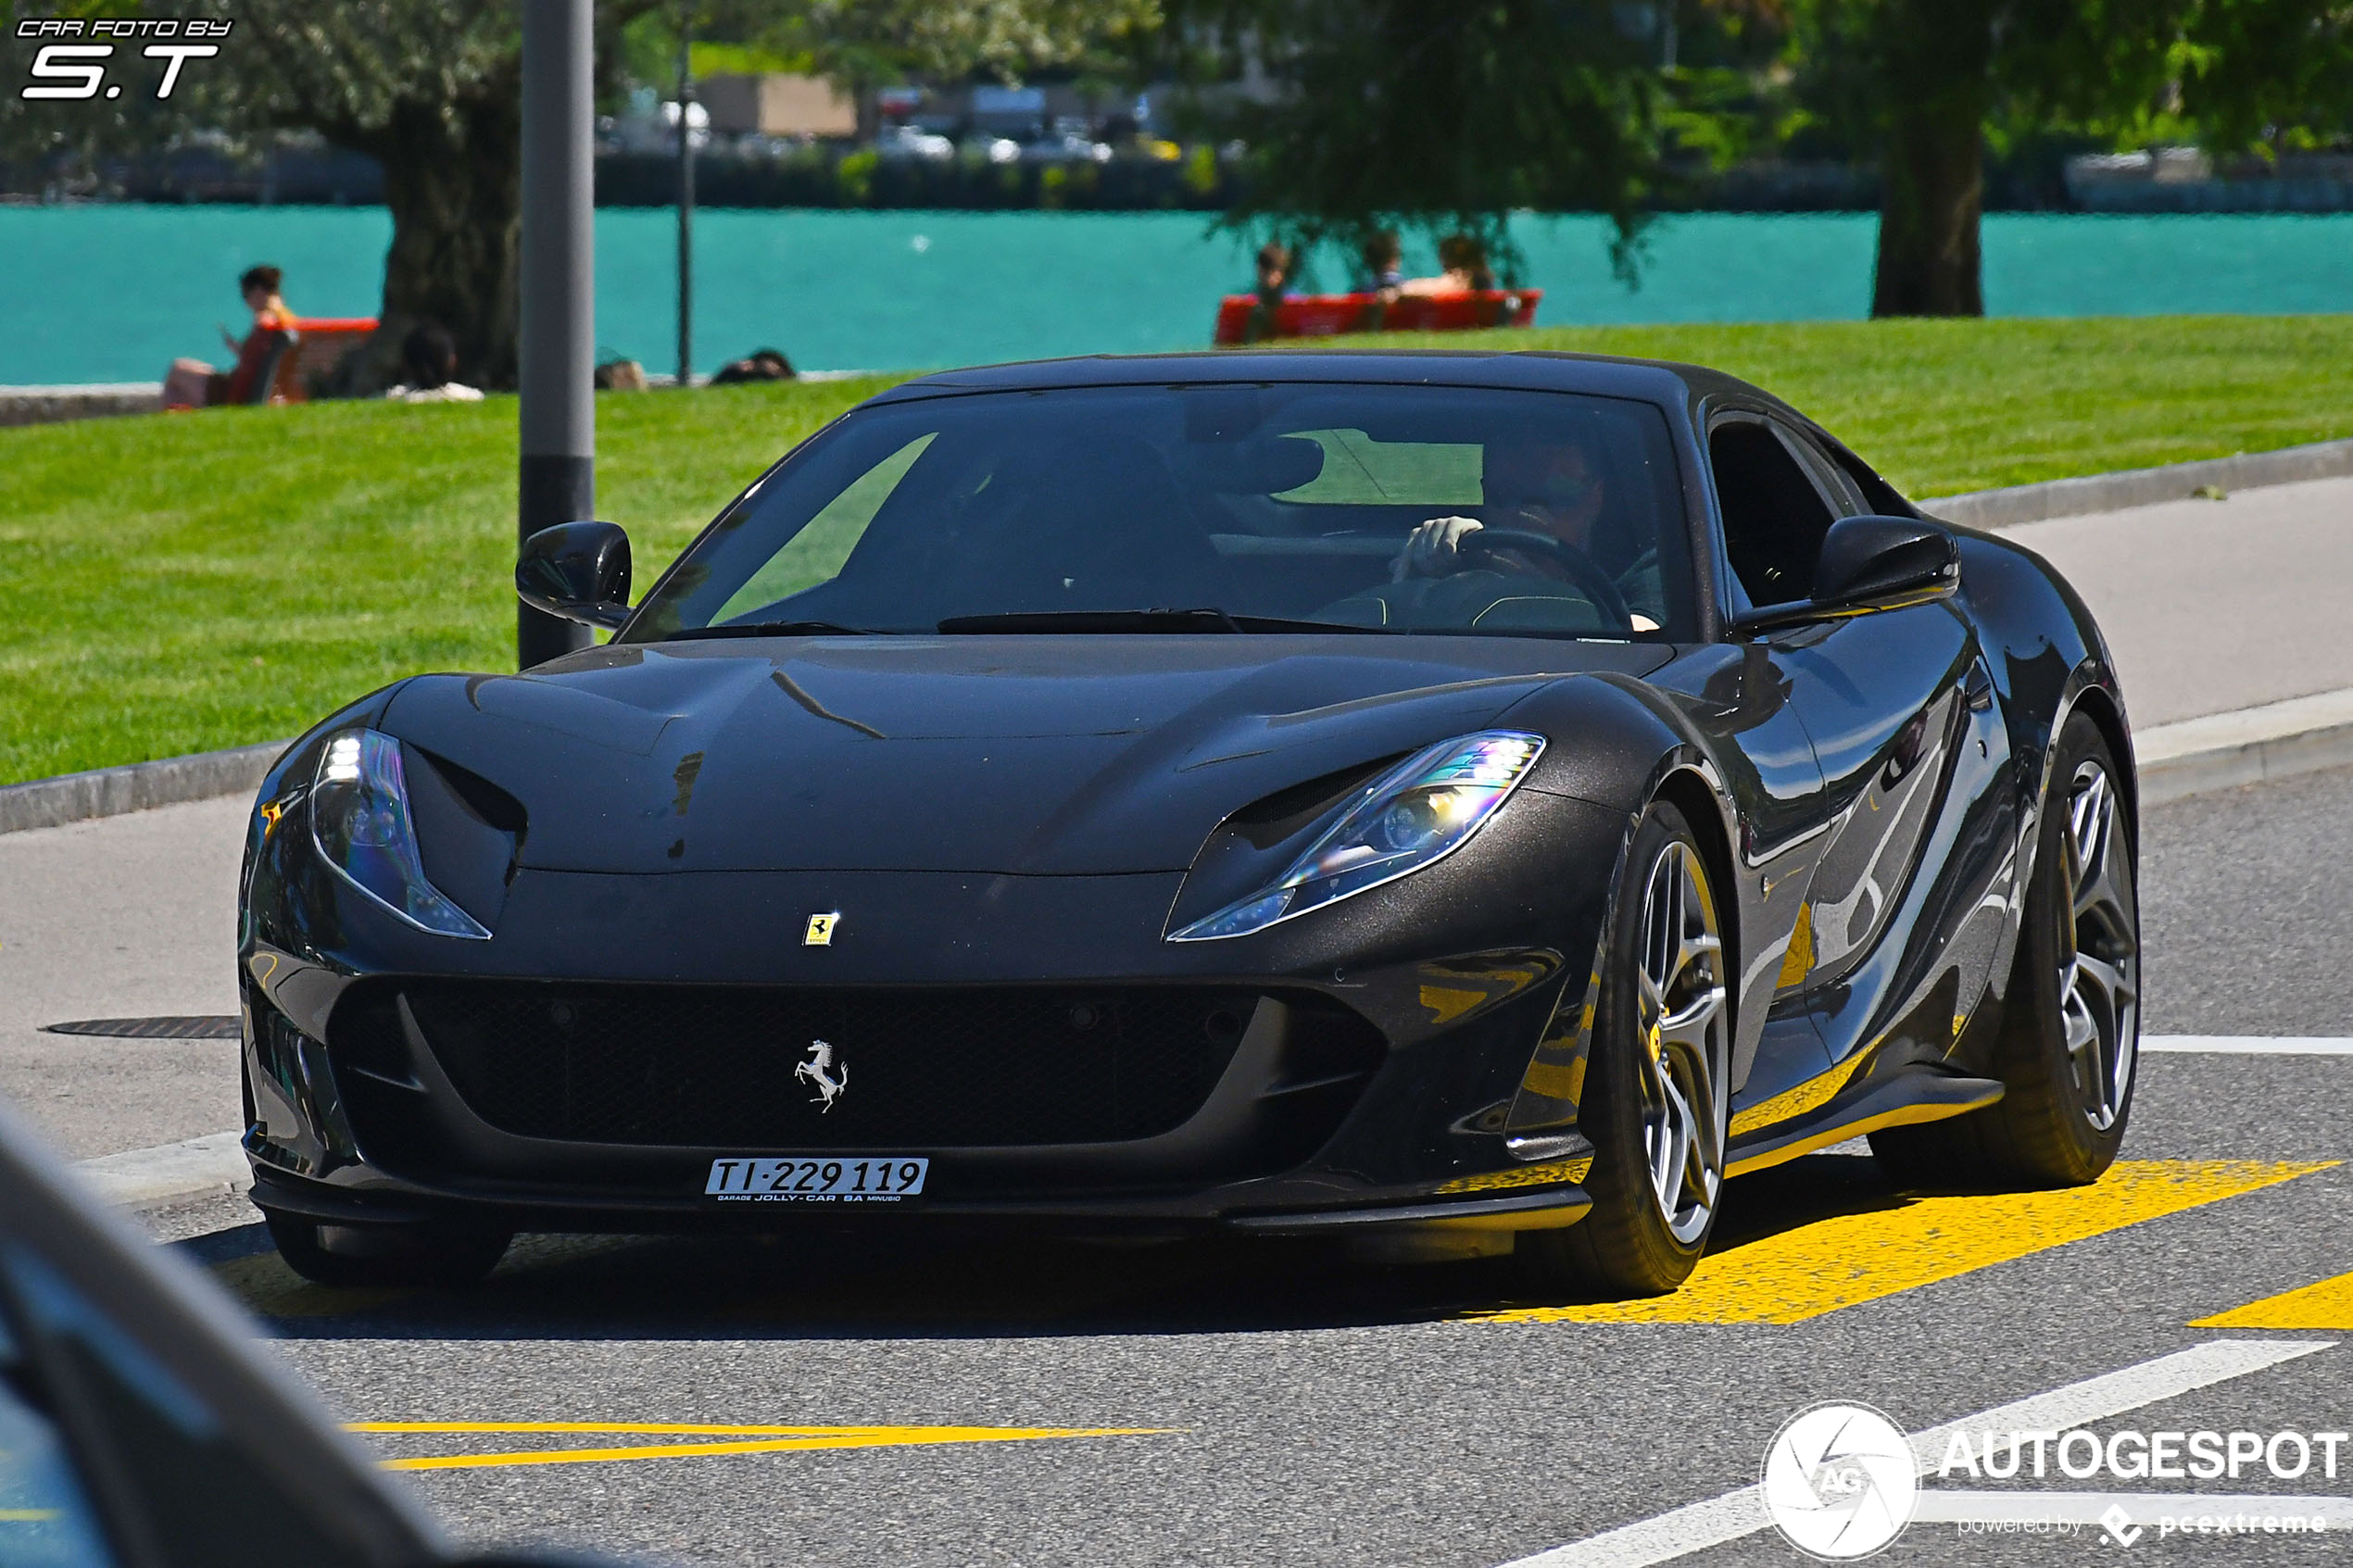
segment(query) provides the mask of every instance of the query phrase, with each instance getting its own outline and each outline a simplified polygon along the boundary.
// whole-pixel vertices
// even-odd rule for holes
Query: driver
[[[1603,532],[1597,526],[1607,507],[1607,487],[1601,464],[1582,440],[1557,433],[1527,444],[1489,448],[1482,482],[1494,526],[1546,534],[1595,561],[1596,569],[1610,571],[1594,556]],[[1443,577],[1473,567],[1462,552],[1463,542],[1484,526],[1478,519],[1444,515],[1417,524],[1391,565],[1391,582]],[[1655,552],[1644,550],[1631,565],[1610,574],[1632,610],[1630,622],[1635,630],[1656,630],[1658,622],[1642,609],[1658,604],[1660,589]],[[1515,549],[1505,545],[1482,552],[1478,565],[1509,573],[1575,581],[1549,552]]]

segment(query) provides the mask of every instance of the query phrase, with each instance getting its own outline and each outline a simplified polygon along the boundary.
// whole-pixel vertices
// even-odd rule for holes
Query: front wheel
[[[1613,904],[1580,1121],[1597,1152],[1585,1187],[1594,1206],[1580,1223],[1565,1230],[1523,1233],[1518,1251],[1540,1283],[1620,1297],[1659,1295],[1677,1288],[1698,1262],[1716,1218],[1724,1174],[1728,1116],[1730,1022],[1720,922],[1705,860],[1685,817],[1671,803],[1655,802],[1638,825]]]
[[[1987,1109],[1950,1121],[1873,1133],[1870,1144],[1883,1169],[1901,1183],[2035,1187],[2084,1185],[2097,1179],[2115,1160],[2129,1119],[2137,1068],[2139,952],[2134,847],[2119,795],[2117,763],[2097,725],[2079,711],[2058,736],[2018,948],[1995,1049],[1994,1068],[2006,1087],[2005,1098]]]

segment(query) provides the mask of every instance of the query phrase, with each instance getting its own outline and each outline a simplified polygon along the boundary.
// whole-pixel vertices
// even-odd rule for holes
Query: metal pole
[[[690,62],[691,0],[686,0],[680,6],[678,91],[679,127],[677,234],[677,386],[683,390],[692,386],[692,228],[695,195],[694,153],[688,117],[695,98]]]
[[[594,517],[594,420],[592,0],[522,0],[522,71],[519,537],[557,523]],[[587,628],[519,606],[518,664],[525,669],[590,644]]]

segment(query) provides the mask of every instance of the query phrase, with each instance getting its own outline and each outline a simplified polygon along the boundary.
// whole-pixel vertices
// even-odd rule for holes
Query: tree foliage
[[[2344,0],[2203,0],[2175,52],[2174,69],[2183,114],[2216,150],[2257,147],[2269,154],[2338,141],[2353,132],[2353,4]]]
[[[2284,127],[2326,124],[2341,134],[2353,92],[2353,6],[2341,0],[1797,0],[1790,60],[1804,96],[1858,149],[1877,156],[1883,182],[1874,314],[1982,314],[1978,238],[1985,137],[1989,125],[2067,126],[2129,138],[2160,121],[2219,148],[2276,140]]]
[[[1195,76],[1222,77],[1245,59],[1260,66],[1274,86],[1258,94],[1204,93],[1198,103],[1205,131],[1245,145],[1251,193],[1225,221],[1311,246],[1327,240],[1352,244],[1382,228],[1473,233],[1508,272],[1518,261],[1504,224],[1515,208],[1601,210],[1617,224],[1616,264],[1629,276],[1646,202],[1666,177],[1660,129],[1670,104],[1646,34],[1622,25],[1629,8],[1590,0],[1487,0],[1459,7],[1403,0],[1174,0],[1170,15],[1183,40],[1212,42],[1194,60]]]

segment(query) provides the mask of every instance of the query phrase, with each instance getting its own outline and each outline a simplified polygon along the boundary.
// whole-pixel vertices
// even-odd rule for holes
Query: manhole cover
[[[44,1031],[62,1035],[145,1039],[236,1039],[241,1037],[240,1019],[234,1015],[202,1015],[89,1020],[59,1022],[44,1026]]]

